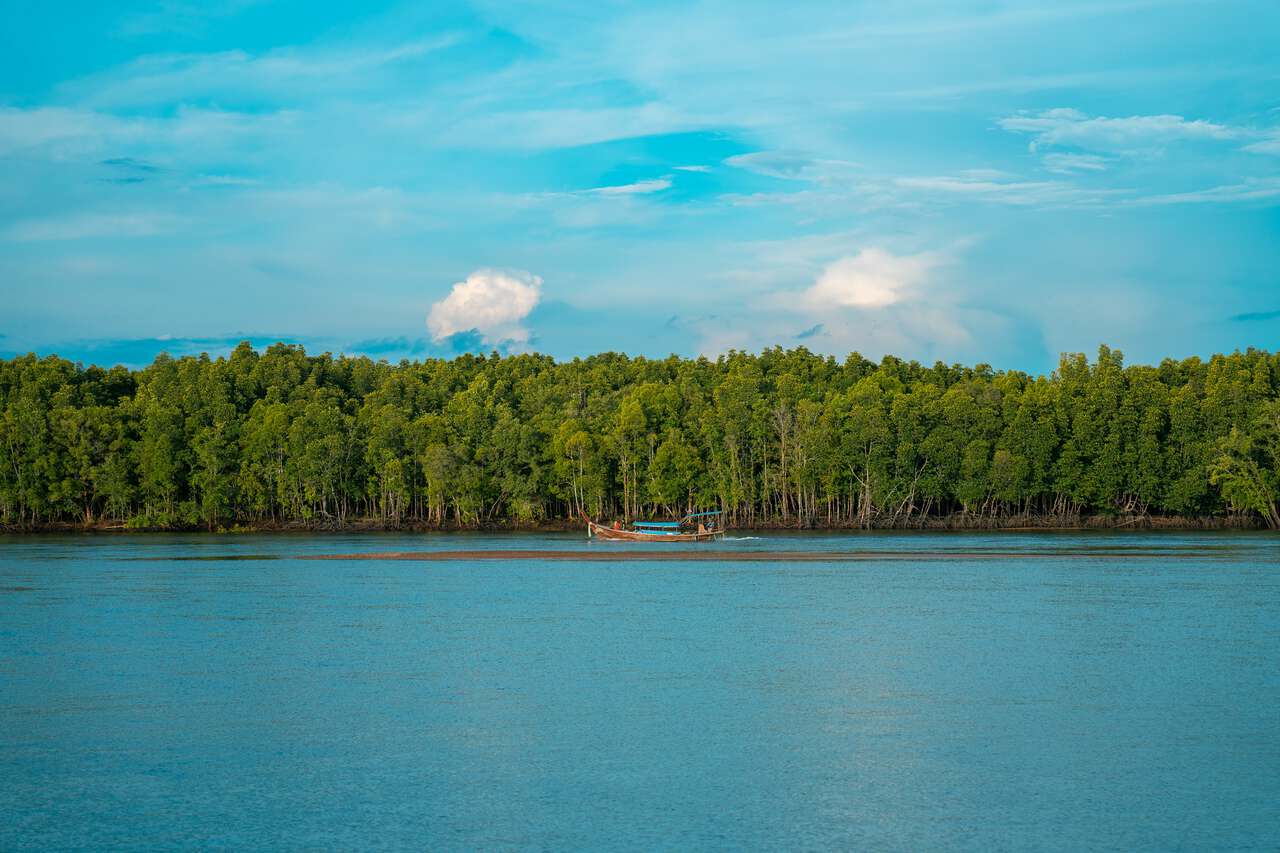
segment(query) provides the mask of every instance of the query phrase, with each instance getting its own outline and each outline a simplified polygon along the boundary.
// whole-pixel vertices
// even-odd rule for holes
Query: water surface
[[[0,849],[146,847],[528,849],[1277,849],[1280,833],[1280,539],[1262,534],[963,534],[770,535],[707,545],[654,546],[588,542],[575,535],[101,536],[0,538]]]

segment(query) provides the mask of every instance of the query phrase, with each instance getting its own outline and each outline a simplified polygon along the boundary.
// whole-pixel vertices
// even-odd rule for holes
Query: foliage
[[[1125,367],[1120,353],[1103,347],[1094,361],[1068,354],[1048,378],[937,363],[932,368],[886,356],[878,365],[854,353],[842,361],[800,349],[728,354],[717,359],[644,359],[610,353],[559,363],[543,355],[475,356],[392,365],[360,358],[306,355],[300,347],[278,344],[259,354],[246,343],[225,358],[160,356],[146,369],[100,368],[33,354],[0,362],[0,522],[12,525],[114,521],[135,526],[228,526],[261,522],[335,524],[358,518],[385,524],[457,524],[676,514],[695,508],[723,507],[733,525],[772,524],[911,525],[947,513],[974,517],[1173,514],[1249,516],[1280,527],[1280,355],[1257,351]]]

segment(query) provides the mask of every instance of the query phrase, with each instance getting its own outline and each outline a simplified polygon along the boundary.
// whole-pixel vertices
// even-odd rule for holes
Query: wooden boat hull
[[[599,524],[586,518],[588,529],[588,536],[613,541],[668,542],[710,541],[724,536],[723,530],[701,532],[659,533],[647,533],[631,530],[621,529]]]

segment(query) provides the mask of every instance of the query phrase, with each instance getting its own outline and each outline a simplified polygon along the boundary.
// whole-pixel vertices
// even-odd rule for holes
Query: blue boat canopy
[[[691,513],[685,516],[679,521],[637,521],[633,522],[633,526],[638,528],[671,529],[679,528],[685,523],[691,520],[695,519],[719,516],[723,514],[721,510]]]

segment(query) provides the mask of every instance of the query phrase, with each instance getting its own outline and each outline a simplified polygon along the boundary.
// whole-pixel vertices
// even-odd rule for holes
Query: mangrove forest
[[[54,356],[27,355],[0,362],[0,523],[12,530],[65,526],[159,528],[553,525],[589,516],[607,520],[678,515],[692,509],[723,508],[731,527],[895,527],[1112,522],[1280,526],[1280,355],[1256,350],[1127,367],[1120,352],[1102,347],[1094,360],[1068,353],[1048,377],[992,368],[818,355],[801,348],[698,358],[649,359],[610,353],[560,362],[541,354],[475,355],[392,364],[363,357],[309,355],[299,346],[277,344],[260,353],[245,342],[224,358],[159,356],[143,370],[86,366]]]

